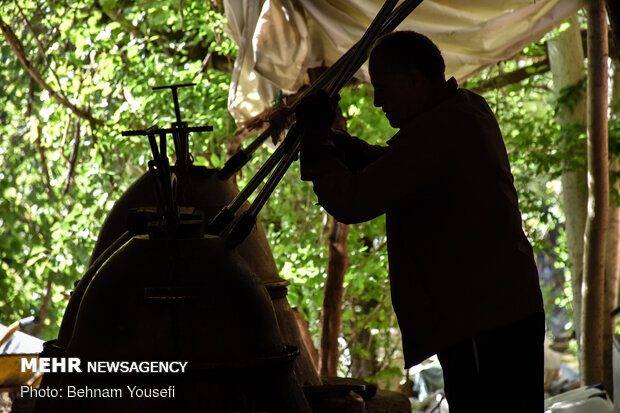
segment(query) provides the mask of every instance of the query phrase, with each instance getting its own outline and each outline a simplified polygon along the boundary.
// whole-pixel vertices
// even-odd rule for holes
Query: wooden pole
[[[571,286],[573,293],[573,313],[576,338],[580,343],[581,331],[581,320],[582,298],[581,291],[583,280],[584,238],[587,214],[588,189],[587,184],[587,165],[577,168],[569,164],[569,159],[585,158],[587,150],[585,141],[574,142],[572,138],[563,143],[561,150],[566,151],[569,156],[567,160],[562,162],[562,205],[565,216],[565,231],[571,277]],[[554,91],[558,99],[563,88],[570,87],[575,88],[583,79],[585,72],[585,60],[577,14],[570,19],[570,27],[548,42],[548,52],[553,79]],[[583,125],[587,123],[586,93],[581,94],[574,99],[571,105],[564,104],[559,107],[556,121],[564,131],[569,131],[572,124],[579,123]],[[579,358],[581,365],[581,352]]]
[[[331,217],[329,240],[329,248],[328,269],[325,287],[322,314],[322,323],[320,357],[320,374],[326,376],[337,376],[337,370],[339,358],[339,352],[338,339],[340,334],[344,276],[347,270],[348,262],[347,240],[350,226],[341,223]]]
[[[609,396],[613,399],[613,339],[616,327],[616,317],[611,317],[611,312],[618,304],[618,290],[620,271],[620,206],[617,201],[620,193],[620,180],[611,178],[620,172],[620,156],[612,153],[609,160],[610,176],[610,206],[608,223],[607,240],[605,291],[606,292],[604,313],[605,319],[603,338],[604,342],[604,349],[603,364],[605,369],[603,382],[606,389],[608,389]],[[620,110],[615,110],[616,104],[620,104],[620,61],[617,54],[612,53],[610,43],[610,54],[612,57],[613,73],[610,104],[615,111],[612,115],[617,119],[620,115]]]
[[[588,27],[588,109],[587,132],[588,182],[588,215],[586,225],[585,244],[582,320],[582,331],[581,344],[583,359],[581,379],[583,384],[601,383],[603,379],[603,339],[604,309],[605,251],[609,198],[607,114],[608,106],[608,65],[607,24],[604,0],[588,0],[586,4]]]

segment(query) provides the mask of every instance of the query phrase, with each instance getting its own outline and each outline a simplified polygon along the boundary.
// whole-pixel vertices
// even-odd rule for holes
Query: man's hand
[[[304,97],[295,109],[296,117],[296,123],[303,135],[302,150],[306,155],[313,154],[317,154],[325,150],[330,150],[334,145],[330,137],[331,131],[331,127],[336,117],[337,110],[340,97],[331,98],[324,90],[319,90]]]
[[[319,90],[304,97],[295,109],[296,119],[297,123],[304,129],[330,129],[336,117],[336,112],[340,96],[338,95],[332,99],[325,90]]]
[[[297,126],[301,129],[303,136],[300,158],[301,168],[301,180],[312,180],[315,176],[320,175],[326,172],[323,164],[326,156],[331,157],[335,151],[335,146],[331,136],[331,127],[336,117],[337,104],[340,98],[338,95],[334,100],[323,89],[319,91],[305,96],[295,108]]]

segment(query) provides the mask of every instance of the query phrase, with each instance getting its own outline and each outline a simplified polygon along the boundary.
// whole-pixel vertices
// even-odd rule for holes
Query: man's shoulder
[[[466,89],[459,88],[429,110],[425,111],[414,118],[401,129],[399,135],[417,134],[427,132],[437,132],[441,131],[450,132],[458,131],[469,126],[473,126],[488,122],[496,123],[495,117],[492,111],[483,97]]]
[[[497,120],[494,113],[484,98],[478,94],[467,89],[459,88],[453,95],[436,108],[435,116],[440,118],[443,117],[446,123],[445,127],[452,129],[469,128],[489,130],[495,132],[498,127]]]
[[[461,108],[470,110],[481,111],[494,117],[493,113],[485,98],[478,94],[470,90],[462,88],[458,88],[456,95],[457,99],[454,103]]]

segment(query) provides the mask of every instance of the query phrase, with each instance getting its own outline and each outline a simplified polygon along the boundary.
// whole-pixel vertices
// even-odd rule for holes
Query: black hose
[[[331,67],[323,75],[330,73],[329,77],[321,76],[294,102],[293,107],[297,105],[308,93],[317,89],[319,84],[322,86],[329,81],[328,92],[332,97],[336,95],[353,74],[357,71],[366,59],[367,50],[378,37],[395,29],[423,0],[407,0],[394,10],[397,0],[387,0],[360,40]],[[251,195],[271,169],[278,165],[248,210],[244,214],[243,219],[234,226],[226,235],[228,243],[233,246],[243,241],[251,229],[250,224],[255,221],[258,214],[293,161],[297,158],[303,132],[291,127],[285,141],[291,140],[289,153],[276,151],[251,180],[252,186],[240,192],[235,199],[216,216],[212,223],[219,219],[221,225],[223,215],[227,218],[226,226],[234,219],[234,215],[240,207]],[[335,77],[331,77],[332,69],[337,65],[339,71],[335,73]],[[248,160],[251,154],[246,151],[243,156]],[[269,135],[264,132],[259,138],[264,135],[263,140]],[[251,144],[256,147],[255,143],[258,139]],[[283,142],[279,149],[285,146]],[[219,229],[224,229],[220,224]]]
[[[360,47],[363,43],[364,38],[372,29],[373,33],[385,33],[384,26],[377,23],[381,20],[394,21],[391,15],[387,16],[385,15],[391,12],[398,0],[387,0],[382,7],[360,41],[356,43],[332,65],[315,80],[308,88],[304,90],[290,106],[291,112],[296,107],[303,98],[307,95],[334,83],[334,77],[341,78],[340,74],[351,66],[355,66],[362,55],[363,59],[353,71],[346,70],[349,74],[344,81],[337,82],[344,84],[359,68],[365,59],[365,53],[371,42],[367,41],[365,47]],[[217,176],[221,179],[227,179],[242,168],[249,160],[251,156],[265,141],[274,131],[269,127],[264,131],[245,148],[241,150],[235,155],[228,160]],[[394,14],[399,10],[403,11],[403,6],[408,3],[406,2],[394,10]],[[343,86],[339,86],[338,90]]]

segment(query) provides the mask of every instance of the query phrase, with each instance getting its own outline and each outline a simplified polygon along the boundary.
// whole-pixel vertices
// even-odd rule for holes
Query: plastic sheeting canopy
[[[227,33],[239,48],[233,71],[228,103],[229,109],[238,124],[259,113],[274,102],[279,90],[294,92],[306,82],[306,69],[323,65],[330,66],[360,38],[383,4],[382,0],[226,0]],[[487,66],[511,57],[575,13],[582,4],[582,0],[425,0],[396,30],[416,30],[428,36],[438,45],[446,62],[446,77],[454,76],[461,82]],[[369,81],[366,64],[355,76],[361,80]]]

